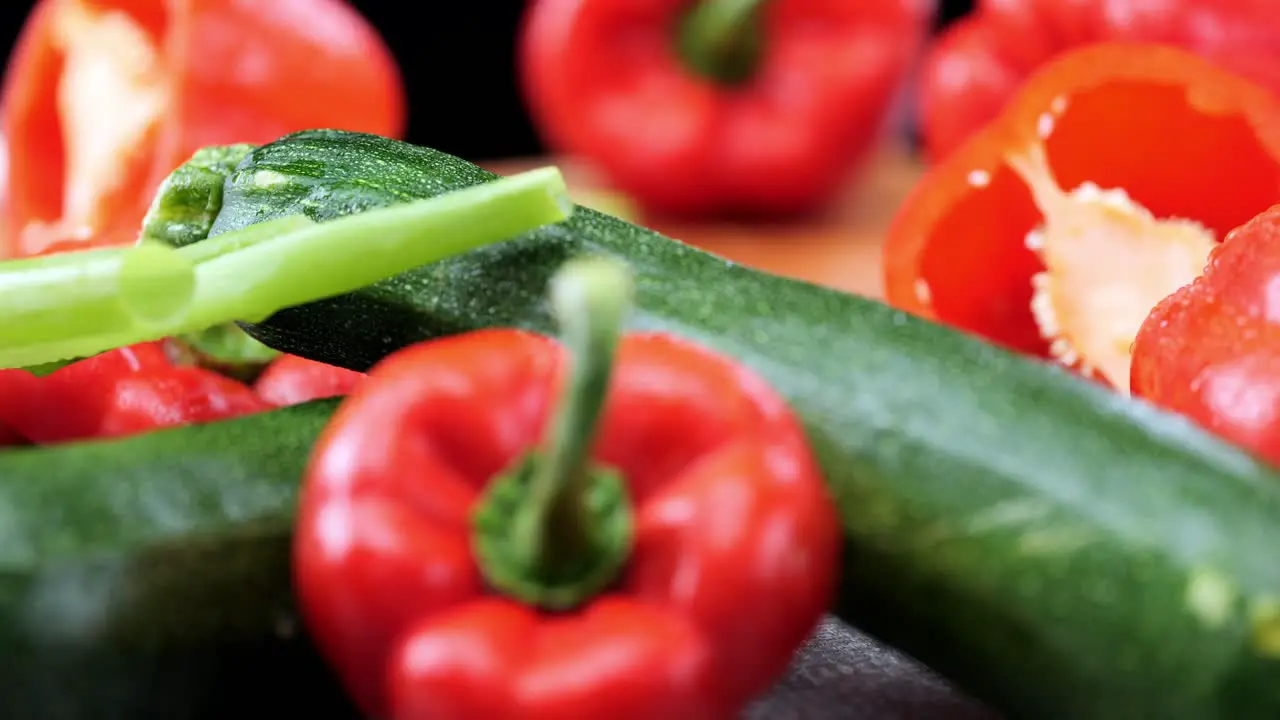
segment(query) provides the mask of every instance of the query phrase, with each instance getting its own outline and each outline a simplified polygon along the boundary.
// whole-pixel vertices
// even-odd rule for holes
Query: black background
[[[473,160],[536,154],[541,148],[525,114],[516,86],[513,55],[517,27],[526,0],[428,0],[420,3],[397,0],[353,2],[383,34],[400,63],[410,98],[409,141],[430,146]],[[6,57],[32,3],[0,2],[0,37]],[[969,10],[971,0],[940,0],[939,27]],[[849,0],[865,2],[894,2],[890,0]]]

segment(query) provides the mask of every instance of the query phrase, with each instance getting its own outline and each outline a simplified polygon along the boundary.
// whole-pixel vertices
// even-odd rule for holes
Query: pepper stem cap
[[[481,571],[493,588],[529,604],[551,611],[569,610],[613,584],[625,565],[633,544],[634,520],[627,484],[619,472],[590,460],[604,406],[623,325],[631,306],[632,278],[625,265],[612,259],[585,258],[568,261],[551,280],[550,300],[571,360],[561,399],[542,447],[520,459],[512,470],[493,480],[473,518],[474,545]]]
[[[691,70],[715,82],[727,85],[741,84],[753,77],[759,65],[765,41],[761,10],[768,0],[701,0],[682,17],[677,36],[677,50]]]

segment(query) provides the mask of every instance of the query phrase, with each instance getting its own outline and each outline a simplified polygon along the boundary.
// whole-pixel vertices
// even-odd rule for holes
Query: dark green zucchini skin
[[[122,440],[0,452],[0,718],[7,720],[161,720],[306,717],[350,720],[355,714],[295,620],[289,569],[289,539],[296,488],[312,443],[335,405],[331,400],[218,423],[163,431]]]
[[[675,331],[743,360],[779,388],[802,417],[844,519],[846,583],[836,612],[850,622],[913,655],[1011,717],[1074,720],[1280,719],[1280,561],[1280,479],[1276,472],[1185,422],[1071,376],[866,299],[747,269],[627,223],[584,209],[562,225],[411,272],[359,292],[285,311],[247,329],[275,349],[364,370],[391,351],[426,338],[499,325],[552,331],[543,296],[548,278],[565,259],[584,253],[606,253],[628,260],[638,279],[634,327]],[[301,211],[317,221],[490,181],[495,176],[450,155],[368,135],[310,130],[253,150],[226,179],[213,235]]]

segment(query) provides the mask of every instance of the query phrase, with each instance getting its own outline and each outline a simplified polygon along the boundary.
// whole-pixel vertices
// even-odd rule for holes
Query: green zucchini
[[[548,278],[564,260],[585,253],[606,253],[628,260],[637,276],[636,328],[671,330],[738,357],[774,384],[801,414],[842,514],[846,536],[846,580],[836,613],[917,658],[1010,716],[1047,720],[1280,718],[1280,562],[1280,475],[1186,422],[1035,361],[1025,359],[866,299],[751,270],[624,222],[583,208],[567,223],[402,275],[362,291],[285,311],[246,329],[272,348],[362,370],[397,348],[427,338],[496,325],[552,331],[543,295]],[[310,130],[251,151],[217,190],[221,203],[211,235],[302,211],[316,221],[491,181],[495,176],[447,154],[368,135]]]
[[[356,716],[294,618],[289,568],[289,541],[296,488],[313,440],[335,406],[330,400],[228,421],[163,431],[117,440],[0,452],[0,718],[19,720],[163,720],[302,717],[351,719]]]

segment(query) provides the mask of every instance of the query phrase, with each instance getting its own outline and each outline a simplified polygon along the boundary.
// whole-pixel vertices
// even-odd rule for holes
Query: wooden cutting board
[[[883,236],[898,206],[920,176],[923,163],[901,146],[891,145],[882,149],[850,183],[827,213],[811,219],[783,224],[694,223],[642,218],[638,221],[663,233],[744,264],[877,298],[881,291],[880,253]],[[602,189],[599,176],[583,163],[553,158],[535,158],[486,163],[488,169],[504,175],[542,165],[557,164],[563,172],[572,192],[588,193]]]

